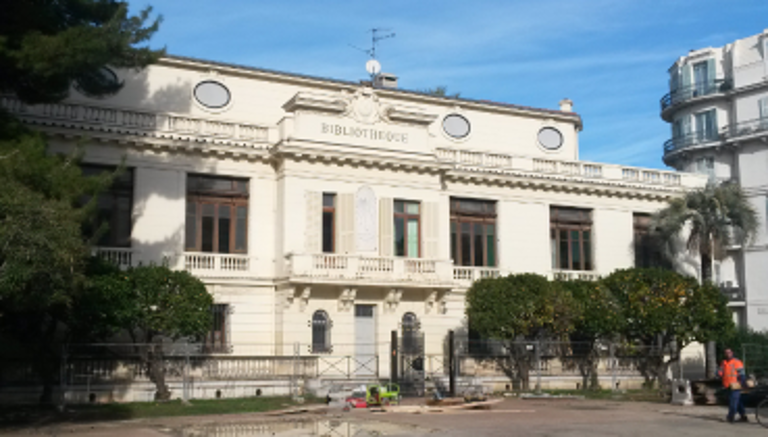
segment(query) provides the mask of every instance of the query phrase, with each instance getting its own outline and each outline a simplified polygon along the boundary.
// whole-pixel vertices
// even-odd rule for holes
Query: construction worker
[[[740,417],[739,422],[748,422],[741,396],[742,387],[746,384],[745,372],[743,364],[739,359],[735,358],[731,349],[725,349],[725,357],[718,371],[718,376],[722,379],[723,387],[729,392],[729,405],[727,421],[733,424],[737,411]]]

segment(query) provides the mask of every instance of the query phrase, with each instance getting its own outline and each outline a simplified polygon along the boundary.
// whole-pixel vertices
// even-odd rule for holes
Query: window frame
[[[310,320],[311,336],[311,346],[310,353],[317,354],[326,354],[332,352],[331,335],[332,322],[327,312],[323,309],[319,309],[314,311]],[[315,320],[318,316],[323,318],[322,326],[323,330],[322,338],[322,342],[318,342],[316,338],[316,327],[321,325],[319,319]]]
[[[495,268],[499,265],[498,254],[497,234],[498,232],[496,206],[496,201],[462,198],[451,198],[450,202],[451,254],[453,258],[454,265],[458,266],[473,267],[484,267]],[[461,224],[467,222],[470,226],[470,260],[468,265],[463,264],[462,249],[463,251]],[[476,256],[475,240],[476,236],[474,224],[482,225],[483,260],[481,265],[477,265],[475,261]],[[487,225],[493,225],[494,229],[493,239],[495,243],[493,249],[494,264],[490,265],[488,258],[491,253],[487,247],[488,238]],[[469,202],[481,204],[485,207],[489,207],[487,211],[473,212],[461,209],[461,202]]]
[[[187,190],[185,216],[185,234],[184,251],[189,252],[224,254],[248,254],[250,205],[249,198],[249,180],[242,178],[187,174]],[[213,206],[212,250],[208,251],[203,251],[203,209],[205,205]],[[191,186],[190,181],[195,178],[221,180],[227,180],[232,183],[232,190],[210,189],[199,189]],[[220,212],[222,207],[229,207],[229,238],[228,244],[229,250],[221,253],[220,240]],[[245,207],[244,249],[237,249],[237,239],[238,209]],[[189,213],[191,203],[195,206],[194,218],[195,222],[194,236],[194,245],[190,245],[187,236],[189,229]],[[238,190],[238,184],[244,184],[244,190]]]
[[[594,258],[594,246],[593,248],[594,235],[592,227],[592,210],[570,207],[550,206],[550,244],[554,242],[553,265],[553,270],[574,271],[595,271]],[[562,242],[561,235],[561,231],[566,231],[568,252],[568,264],[565,268],[561,264],[561,246]],[[572,248],[573,242],[578,241],[580,262],[578,267],[574,265]],[[559,212],[566,212],[582,214],[584,215],[575,220],[570,220],[564,217],[561,220]],[[589,232],[589,256],[586,257],[584,233],[585,231]],[[578,240],[572,238],[572,231],[579,231],[579,236]]]
[[[215,303],[211,306],[211,310],[213,317],[211,328],[204,338],[203,343],[203,353],[232,353],[230,325],[230,316],[232,312],[230,304],[225,303]],[[214,338],[216,332],[221,332],[222,341],[216,342]],[[220,320],[221,331],[216,330],[217,320]]]
[[[403,353],[410,354],[418,353],[421,349],[420,344],[421,337],[420,322],[418,316],[414,313],[409,311],[403,314],[400,321],[402,345]]]
[[[394,199],[393,204],[393,253],[395,257],[412,258],[420,258],[422,251],[422,243],[421,239],[422,233],[422,226],[421,219],[422,207],[421,202],[401,199]],[[408,226],[409,219],[416,218],[417,228],[417,252],[415,256],[408,254],[408,243],[409,239]],[[404,223],[403,230],[403,255],[397,255],[397,229],[396,222],[398,218],[402,218]],[[419,209],[417,214],[407,212],[407,205],[417,205]],[[397,203],[403,203],[403,212],[398,212]]]
[[[322,235],[321,248],[323,253],[336,253],[336,220],[337,198],[336,193],[324,192],[322,194],[322,225],[321,229]],[[330,251],[326,251],[325,230],[325,214],[327,213],[331,214],[330,235]],[[333,201],[333,206],[326,206],[325,201],[326,196],[331,197]]]
[[[101,199],[109,198],[114,206],[109,212],[109,216],[106,222],[108,229],[99,240],[93,243],[99,247],[122,248],[132,248],[133,217],[135,176],[134,168],[124,168],[119,176],[114,177],[111,185],[95,196],[97,201],[96,210],[100,212],[99,203]],[[98,177],[106,173],[116,173],[120,167],[102,164],[83,163],[79,166],[84,177]],[[116,235],[120,226],[116,226],[119,217],[117,205],[118,199],[128,199],[127,218],[128,232],[125,238],[125,242],[120,242],[121,236]],[[98,229],[103,222],[100,221],[101,217],[96,217],[94,231]],[[94,196],[88,196],[83,199],[83,203],[89,202]]]

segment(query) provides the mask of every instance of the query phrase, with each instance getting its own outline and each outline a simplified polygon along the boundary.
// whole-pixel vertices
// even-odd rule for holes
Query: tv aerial
[[[350,45],[352,47],[367,54],[370,58],[365,65],[366,71],[370,74],[372,81],[381,71],[381,64],[376,58],[376,52],[377,44],[382,40],[392,38],[396,36],[394,32],[382,34],[384,32],[390,32],[392,29],[378,28],[373,28],[370,30],[371,34],[371,47],[368,49],[364,49]]]

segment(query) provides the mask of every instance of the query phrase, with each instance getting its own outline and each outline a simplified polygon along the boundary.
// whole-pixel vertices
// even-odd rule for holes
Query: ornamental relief
[[[343,90],[342,93],[347,103],[347,107],[343,115],[352,118],[358,122],[364,124],[374,124],[378,122],[390,123],[391,122],[387,116],[388,105],[381,104],[377,95],[369,88],[360,88],[353,95]]]

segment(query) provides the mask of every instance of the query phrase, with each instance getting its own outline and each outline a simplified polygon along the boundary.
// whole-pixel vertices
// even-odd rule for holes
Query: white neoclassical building
[[[715,266],[714,278],[727,293],[740,324],[760,330],[768,329],[768,231],[766,219],[768,206],[768,28],[763,33],[738,40],[722,47],[694,50],[678,59],[670,69],[670,92],[661,100],[661,117],[672,126],[672,137],[664,145],[664,162],[681,171],[695,172],[720,180],[734,179],[740,182],[760,217],[759,231],[756,240],[748,247],[732,247],[727,259]]]
[[[438,97],[397,89],[393,80],[355,83],[180,57],[167,57],[142,72],[118,71],[113,74],[126,85],[114,96],[93,99],[76,87],[64,103],[28,107],[10,96],[2,97],[2,106],[47,135],[55,150],[69,150],[78,142],[85,144],[86,171],[97,172],[125,163],[128,171],[101,200],[101,213],[111,226],[98,251],[123,265],[167,261],[202,278],[216,299],[216,325],[207,340],[211,353],[312,356],[323,354],[388,357],[391,331],[423,333],[427,353],[442,353],[448,330],[465,330],[464,293],[476,278],[522,272],[573,278],[593,278],[625,267],[654,265],[656,258],[645,242],[649,215],[664,205],[667,199],[707,182],[705,175],[579,161],[579,135],[583,122],[565,99],[555,111],[487,101]],[[376,370],[385,375],[390,361],[379,359]]]

